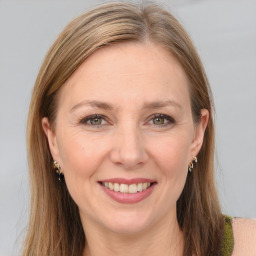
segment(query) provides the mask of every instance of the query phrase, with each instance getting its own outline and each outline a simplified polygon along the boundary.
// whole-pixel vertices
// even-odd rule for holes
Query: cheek
[[[154,142],[154,147],[152,147],[152,155],[154,155],[157,163],[158,163],[158,165],[162,166],[165,171],[166,175],[172,175],[176,174],[178,175],[180,171],[184,170],[187,166],[189,161],[190,155],[190,147],[191,145],[190,140],[186,134],[179,136],[175,136],[166,137],[160,140]]]
[[[105,143],[105,147],[101,140],[94,140],[89,138],[81,133],[72,134],[71,132],[69,133],[65,133],[65,136],[59,138],[61,142],[59,149],[63,172],[68,190],[71,196],[78,206],[89,210],[92,202],[97,201],[96,199],[92,200],[96,194],[91,192],[95,189],[96,176],[95,175],[100,167],[105,157],[106,147]],[[86,196],[90,194],[90,197]]]
[[[104,157],[104,146],[101,140],[93,141],[87,137],[89,136],[84,136],[80,133],[73,134],[71,133],[65,133],[65,135],[60,138],[61,143],[59,148],[61,161],[63,166],[63,172],[67,180],[71,179],[72,180],[77,179],[76,182],[88,182],[88,180],[94,173],[97,168]],[[85,178],[87,179],[80,179]]]
[[[163,140],[154,143],[155,146],[152,152],[152,157],[154,154],[154,158],[157,165],[157,169],[161,170],[160,182],[165,185],[166,191],[165,196],[174,198],[172,200],[168,200],[171,198],[165,198],[170,202],[175,202],[179,197],[184,187],[186,180],[188,172],[188,164],[190,156],[190,146],[191,146],[189,137],[185,134],[181,136],[173,136],[167,137]]]

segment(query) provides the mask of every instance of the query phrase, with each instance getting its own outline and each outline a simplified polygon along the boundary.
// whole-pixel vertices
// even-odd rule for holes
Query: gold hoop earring
[[[58,177],[59,182],[62,182],[64,178],[64,176],[61,171],[61,169],[59,164],[56,160],[54,161],[53,162],[53,166],[56,173]]]
[[[189,172],[193,172],[192,171],[194,167],[194,164],[192,163],[197,163],[197,161],[198,161],[196,156],[193,156],[193,158],[189,164],[188,167]]]

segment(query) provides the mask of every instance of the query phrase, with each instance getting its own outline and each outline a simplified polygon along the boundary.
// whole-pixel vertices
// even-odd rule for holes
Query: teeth
[[[113,183],[108,183],[108,187],[106,185],[105,187],[109,188],[110,190],[114,190],[114,186]],[[105,183],[103,184],[105,185]],[[107,183],[107,182],[106,181],[106,183]]]
[[[126,184],[120,184],[119,189],[121,193],[128,193],[129,191],[129,186]]]
[[[147,185],[147,183],[143,183],[142,186],[142,190],[148,189],[147,188],[148,183]]]
[[[114,190],[115,192],[119,192],[119,184],[118,183],[114,183]]]
[[[143,191],[150,187],[150,183],[144,183],[132,184],[128,185],[126,184],[122,184],[107,182],[103,182],[102,185],[107,188],[116,192],[127,193],[131,193],[131,194]]]
[[[137,185],[137,189],[140,193],[142,191],[143,187],[142,183],[140,183]]]
[[[136,184],[133,184],[129,185],[129,193],[137,193],[137,185]]]

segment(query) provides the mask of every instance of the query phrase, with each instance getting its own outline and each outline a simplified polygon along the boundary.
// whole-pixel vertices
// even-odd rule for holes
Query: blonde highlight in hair
[[[138,5],[121,2],[113,2],[96,7],[81,15],[68,24],[51,47],[47,54],[37,77],[32,95],[27,126],[27,143],[31,190],[31,204],[29,225],[22,256],[77,256],[82,254],[86,241],[81,223],[77,206],[69,195],[65,182],[60,184],[53,171],[51,154],[41,124],[43,116],[48,118],[53,127],[56,115],[58,91],[68,79],[86,59],[90,55],[98,49],[123,42],[135,41],[143,43],[150,42],[155,43],[163,47],[180,62],[190,81],[190,87],[191,107],[195,124],[201,120],[201,109],[207,109],[210,115],[208,125],[206,129],[203,145],[198,156],[198,163],[191,174],[189,174],[183,191],[177,203],[177,217],[179,224],[185,235],[185,241],[184,256],[198,255],[221,255],[220,251],[223,228],[223,220],[214,183],[214,140],[213,103],[209,84],[201,62],[189,37],[177,20],[169,13],[157,4],[151,3]]]

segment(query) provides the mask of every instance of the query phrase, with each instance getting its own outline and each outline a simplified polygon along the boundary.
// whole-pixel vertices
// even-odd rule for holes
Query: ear
[[[42,127],[47,138],[51,154],[53,159],[58,161],[60,159],[59,154],[59,149],[57,141],[56,136],[51,126],[47,117],[44,117],[42,120]]]
[[[209,111],[206,109],[202,109],[201,112],[201,119],[199,123],[197,124],[196,125],[195,129],[194,138],[192,142],[191,153],[191,160],[193,156],[197,156],[202,146],[204,138],[204,134],[208,123],[209,117]]]

